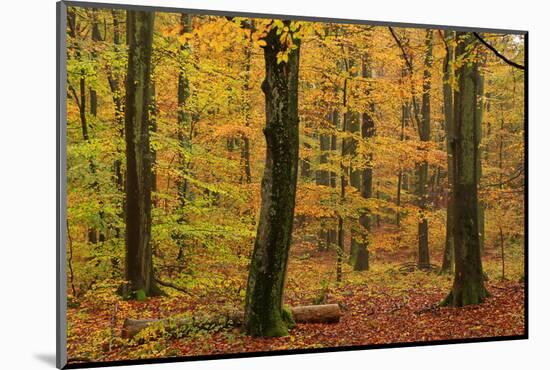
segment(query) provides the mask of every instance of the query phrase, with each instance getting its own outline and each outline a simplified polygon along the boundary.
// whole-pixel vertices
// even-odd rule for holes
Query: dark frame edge
[[[368,20],[307,16],[303,16],[287,14],[273,14],[213,9],[202,9],[166,6],[155,6],[141,5],[121,4],[94,2],[87,2],[67,0],[61,0],[67,6],[75,6],[87,8],[98,8],[134,10],[167,12],[172,13],[187,13],[201,15],[221,16],[244,17],[275,19],[284,19],[314,22],[343,23],[341,24],[359,24],[386,27],[417,28],[427,29],[425,28],[471,32],[481,32],[503,34],[512,34],[523,35],[527,33],[527,30],[498,29],[490,28],[430,24]]]
[[[77,363],[69,363],[63,369],[97,368],[97,367],[154,364],[181,362],[207,361],[229,359],[252,358],[260,357],[283,356],[301,354],[332,353],[353,351],[383,349],[432,346],[459,344],[476,344],[480,343],[528,339],[526,333],[525,335],[474,338],[417,342],[409,342],[380,344],[347,346],[284,350],[253,352],[230,353],[211,355],[185,356],[123,360],[93,362]]]
[[[66,207],[67,203],[66,196],[66,95],[66,40],[65,36],[66,28],[67,4],[63,1],[58,1],[56,5],[56,101],[56,129],[57,133],[56,144],[56,196],[57,200],[56,219],[56,226],[57,230],[56,237],[56,353],[56,367],[60,369],[67,367],[67,326],[66,309],[67,305],[66,282]]]

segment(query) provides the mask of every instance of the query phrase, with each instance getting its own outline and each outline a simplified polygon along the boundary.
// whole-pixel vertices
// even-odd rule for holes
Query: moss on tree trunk
[[[265,38],[266,44],[264,48],[265,68],[265,79],[262,86],[265,97],[266,125],[264,132],[266,140],[266,161],[261,188],[261,208],[256,238],[250,266],[245,303],[244,329],[250,336],[282,336],[288,334],[288,321],[283,313],[283,297],[288,258],[292,234],[297,181],[299,137],[298,126],[298,81],[299,47],[291,51],[286,62],[277,63],[277,53],[286,52],[286,46],[281,44],[275,28],[270,30]],[[287,27],[291,22],[285,21]]]
[[[137,297],[144,295],[149,296],[157,294],[158,290],[154,282],[151,243],[151,152],[149,142],[149,109],[151,96],[150,85],[152,38],[153,32],[154,12],[127,11],[127,18],[129,53],[128,58],[128,68],[126,82],[125,121],[126,157],[127,176],[126,181],[126,264],[125,275]]]
[[[453,225],[452,229],[454,245],[455,263],[455,272],[452,290],[442,304],[457,307],[482,303],[488,295],[484,282],[481,258],[478,212],[478,156],[479,134],[476,128],[478,117],[479,70],[476,58],[476,40],[472,33],[457,32],[457,39],[458,43],[456,51],[458,56],[463,56],[463,61],[457,72],[458,80],[458,88],[454,96],[453,126],[451,142],[453,157]]]

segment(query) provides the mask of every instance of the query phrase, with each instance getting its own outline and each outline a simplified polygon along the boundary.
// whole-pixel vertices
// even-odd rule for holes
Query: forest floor
[[[289,306],[319,303],[339,303],[342,313],[340,322],[335,324],[297,324],[285,338],[255,338],[244,335],[237,328],[214,331],[199,330],[188,337],[178,338],[162,337],[140,342],[120,338],[120,332],[125,318],[164,318],[176,315],[211,313],[225,309],[242,307],[246,279],[245,266],[234,264],[216,265],[219,276],[210,276],[200,281],[201,272],[194,271],[195,286],[188,284],[190,290],[188,295],[165,287],[167,296],[150,298],[145,301],[124,301],[117,297],[107,283],[104,289],[97,287],[92,294],[85,294],[68,312],[68,346],[69,362],[156,358],[297,349],[414,342],[521,335],[525,332],[523,264],[508,261],[506,268],[507,279],[501,280],[499,255],[486,251],[484,258],[484,268],[488,277],[486,285],[491,295],[483,304],[461,308],[441,308],[436,306],[448,293],[452,284],[452,276],[422,271],[400,271],[401,264],[387,261],[395,258],[381,255],[371,260],[371,270],[363,272],[352,272],[348,265],[344,265],[344,282],[333,282],[334,252],[319,252],[311,245],[301,245],[293,249],[287,279],[285,301]],[[197,253],[193,258],[204,261],[209,259]],[[211,265],[203,268],[213,271]]]

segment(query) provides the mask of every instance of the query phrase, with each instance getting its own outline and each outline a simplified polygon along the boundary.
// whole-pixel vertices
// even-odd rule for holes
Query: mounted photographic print
[[[91,3],[60,2],[58,12],[58,366],[66,368],[286,354],[527,338],[527,250],[526,246],[527,148],[527,32],[410,24]]]

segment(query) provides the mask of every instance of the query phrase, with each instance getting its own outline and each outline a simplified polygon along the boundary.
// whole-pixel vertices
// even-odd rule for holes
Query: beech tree
[[[450,273],[453,267],[454,255],[454,247],[452,230],[453,222],[453,202],[452,195],[453,173],[453,159],[451,145],[451,139],[453,123],[453,96],[452,79],[454,75],[453,65],[454,61],[455,48],[453,44],[454,40],[454,32],[447,30],[444,33],[444,40],[446,51],[445,58],[443,62],[443,98],[446,141],[449,191],[450,195],[448,198],[446,212],[446,225],[445,246],[443,254],[443,261],[440,273]]]
[[[125,275],[130,284],[131,290],[137,293],[138,298],[143,295],[150,296],[159,293],[154,281],[151,242],[151,152],[149,142],[149,128],[150,124],[149,111],[151,96],[151,83],[150,78],[153,29],[155,12],[133,11],[127,11],[128,60],[128,66],[126,78],[125,119],[126,167],[127,174],[126,179],[126,264]]]
[[[334,346],[334,337],[341,344],[429,340],[446,336],[458,340],[475,336],[522,335],[523,329],[525,178],[524,75],[518,62],[526,55],[522,35],[490,33],[458,35],[445,30],[367,25],[218,16],[196,13],[167,12],[143,13],[123,10],[69,6],[66,34],[67,56],[66,152],[67,156],[67,232],[68,350],[73,362],[140,358],[154,347],[159,354],[203,355],[208,348],[240,350],[243,344],[232,339],[231,330],[243,325],[247,348],[259,350]],[[414,272],[431,261],[419,263],[420,252],[442,264],[442,272],[456,273],[453,289],[449,293],[449,276]],[[435,304],[458,306],[480,302],[487,295],[483,283],[500,292],[479,310],[462,309],[436,310]],[[480,255],[482,231],[479,202],[485,205],[485,249]],[[155,286],[162,288],[163,298],[129,305],[123,299],[143,299],[161,292]],[[374,313],[380,318],[377,331],[360,317]],[[129,346],[117,340],[117,329],[127,339],[148,326]],[[470,322],[488,319],[487,324],[472,331]],[[289,340],[267,338],[291,333]],[[449,318],[448,325],[440,326],[442,316]],[[491,53],[480,37],[496,50]],[[319,330],[332,334],[318,337]]]
[[[369,241],[371,237],[371,225],[372,221],[369,209],[363,209],[358,220],[362,228],[361,235],[361,242],[357,249],[353,259],[352,267],[356,271],[369,270]],[[360,188],[360,193],[363,198],[368,199],[372,197],[373,189],[373,171],[371,162],[372,160],[372,153],[369,153],[368,156],[366,166],[362,171],[362,176]],[[368,104],[368,110],[361,115],[361,137],[365,140],[370,140],[375,134],[375,126],[373,117],[375,107],[372,101]],[[372,68],[369,55],[365,53],[362,63],[362,78],[372,78]],[[369,93],[373,89],[369,87]]]
[[[177,93],[178,112],[177,113],[177,135],[179,147],[178,159],[179,161],[179,169],[181,173],[181,177],[177,182],[177,191],[180,208],[181,213],[186,204],[186,200],[188,192],[188,179],[184,176],[188,173],[189,163],[184,153],[189,150],[193,134],[192,129],[192,116],[188,109],[187,104],[189,103],[190,91],[188,72],[185,66],[188,65],[187,59],[190,58],[191,50],[187,42],[184,42],[179,49],[179,67]],[[192,16],[188,14],[180,14],[180,36],[192,32]],[[179,247],[177,259],[180,262],[184,256],[185,236],[180,232],[176,232],[174,238]],[[178,217],[177,223],[181,225],[186,220],[183,214]]]
[[[418,227],[418,268],[430,267],[429,245],[428,234],[428,220],[426,216],[426,211],[428,200],[428,163],[424,161],[417,166],[418,181],[417,186],[417,193],[419,202],[420,216]],[[424,142],[430,141],[431,133],[431,116],[430,112],[431,106],[431,73],[430,69],[433,63],[432,49],[433,47],[433,30],[427,29],[425,39],[425,52],[422,96],[421,117],[418,128],[420,140]]]
[[[266,126],[263,131],[266,139],[266,162],[261,187],[261,205],[257,233],[250,265],[245,302],[244,328],[248,334],[255,336],[281,336],[287,334],[288,317],[283,312],[283,296],[289,252],[292,236],[298,167],[299,132],[298,127],[298,92],[299,42],[295,40],[291,47],[282,41],[285,34],[278,32],[278,28],[273,23],[264,38],[265,77],[262,87],[265,97]],[[283,21],[283,27],[290,27],[291,21]]]
[[[472,33],[456,32],[456,56],[461,58],[461,66],[456,70],[457,88],[454,94],[453,122],[451,142],[453,161],[452,175],[453,221],[452,233],[453,237],[455,262],[455,272],[452,290],[442,304],[457,307],[482,303],[489,294],[485,288],[481,257],[481,249],[479,229],[478,192],[479,178],[478,174],[479,138],[479,112],[480,73],[476,55],[478,51],[476,39]]]

